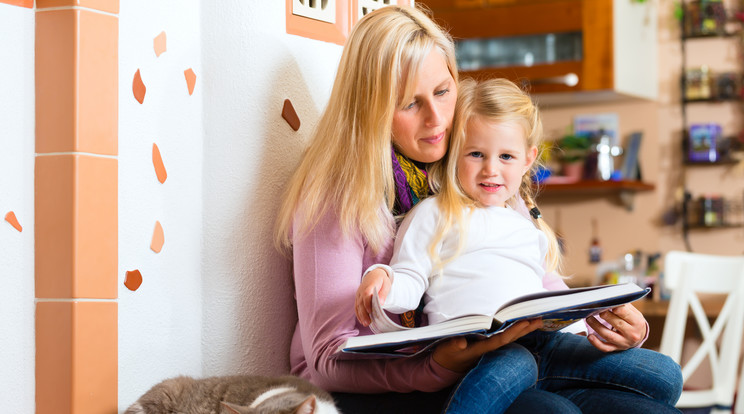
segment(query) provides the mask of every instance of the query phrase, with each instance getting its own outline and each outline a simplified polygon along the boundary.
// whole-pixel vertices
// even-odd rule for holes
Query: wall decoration
[[[143,279],[141,274],[139,270],[134,270],[130,271],[127,271],[125,277],[124,285],[130,290],[135,291],[141,286]]]
[[[194,90],[196,80],[196,76],[192,69],[190,68],[186,70],[185,69],[184,73],[187,84],[189,95],[192,95]]]
[[[18,221],[13,211],[9,211],[5,216],[5,220],[9,223],[17,230],[22,233],[22,227]]]
[[[146,89],[141,77],[139,68],[134,75],[133,84],[133,91],[135,99],[141,104],[143,103],[145,97]]]
[[[161,251],[164,244],[164,234],[162,226],[160,222],[156,221],[150,248],[156,253],[158,253]]]
[[[156,56],[158,57],[164,52],[167,50],[166,43],[166,34],[163,30],[159,35],[155,37],[153,41],[154,49]]]
[[[167,178],[167,172],[164,165],[158,146],[153,142],[152,153],[152,157],[153,163],[157,178],[160,183],[164,183]]]
[[[282,116],[287,122],[294,131],[297,131],[300,127],[301,123],[299,118],[290,100],[285,98],[282,112]]]

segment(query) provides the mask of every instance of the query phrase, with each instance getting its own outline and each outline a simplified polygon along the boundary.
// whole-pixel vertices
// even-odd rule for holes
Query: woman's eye
[[[413,108],[417,105],[417,101],[414,101],[403,107],[404,110],[408,110]]]
[[[445,89],[437,91],[435,93],[436,96],[442,96],[448,93],[449,91],[449,89]]]

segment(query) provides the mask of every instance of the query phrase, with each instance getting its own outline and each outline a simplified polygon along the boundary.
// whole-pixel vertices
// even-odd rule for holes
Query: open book
[[[542,318],[543,324],[542,330],[551,331],[559,330],[575,322],[603,311],[642,298],[649,292],[650,288],[643,289],[632,283],[619,284],[541,292],[522,296],[504,304],[493,316],[485,315],[470,315],[427,326],[412,328],[403,327],[391,320],[383,310],[375,294],[372,303],[371,328],[375,334],[348,338],[338,349],[344,353],[363,354],[385,356],[412,356],[432,347],[436,342],[453,336],[487,337],[503,331],[516,322],[527,319]]]

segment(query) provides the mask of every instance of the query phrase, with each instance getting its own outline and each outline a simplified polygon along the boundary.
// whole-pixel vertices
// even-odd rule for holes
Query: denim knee
[[[532,353],[522,346],[515,344],[509,344],[495,351],[490,352],[482,356],[481,360],[478,364],[478,369],[483,372],[498,373],[499,376],[504,377],[506,372],[511,373],[510,377],[516,386],[518,384],[523,388],[530,387],[536,383],[538,376],[538,368],[536,362]]]
[[[657,390],[658,394],[654,396],[656,400],[664,402],[674,406],[678,400],[681,394],[683,385],[683,379],[680,365],[670,357],[661,353],[657,353],[657,357],[654,363],[658,368],[659,372],[663,373],[663,380],[661,381]]]

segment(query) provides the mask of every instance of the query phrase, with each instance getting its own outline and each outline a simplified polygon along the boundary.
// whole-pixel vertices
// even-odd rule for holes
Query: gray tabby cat
[[[330,394],[300,378],[292,376],[274,377],[252,376],[227,376],[196,379],[184,375],[165,380],[155,385],[126,410],[124,414],[292,414],[339,414]]]

